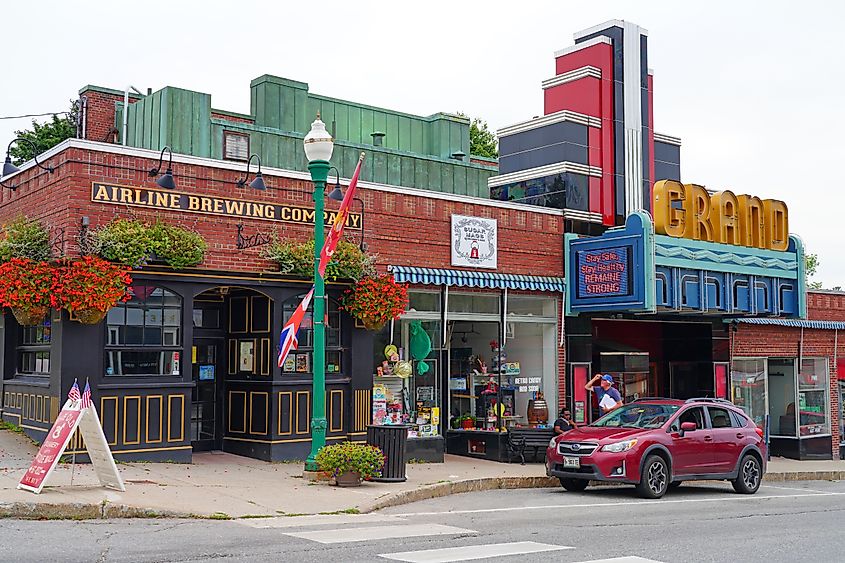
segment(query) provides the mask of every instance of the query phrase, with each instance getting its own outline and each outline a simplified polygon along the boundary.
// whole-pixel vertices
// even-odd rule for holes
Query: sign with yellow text
[[[684,184],[671,180],[662,180],[655,183],[653,193],[654,224],[656,233],[676,237],[781,251],[786,251],[789,245],[788,210],[784,202],[771,199],[762,200],[758,197],[746,195],[736,195],[729,191],[723,191],[711,194],[702,186],[694,184]]]
[[[165,210],[172,210],[185,212],[254,219],[259,219],[293,223],[314,224],[314,209],[310,208],[265,202],[252,201],[142,187],[130,187],[94,182],[92,186],[92,201],[97,202]],[[346,227],[354,229],[361,229],[361,214],[349,213]],[[324,223],[330,225],[335,219],[336,211],[325,210]]]

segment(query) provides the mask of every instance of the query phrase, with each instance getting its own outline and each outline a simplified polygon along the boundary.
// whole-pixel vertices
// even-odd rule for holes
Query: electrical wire
[[[6,120],[26,118],[35,117],[52,116],[59,115],[66,115],[71,112],[65,111],[61,111],[59,112],[52,112],[36,114],[29,114],[14,116],[0,116],[0,120]]]

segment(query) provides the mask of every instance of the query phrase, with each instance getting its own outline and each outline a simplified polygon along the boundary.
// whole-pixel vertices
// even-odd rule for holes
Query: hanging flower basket
[[[55,306],[63,308],[74,314],[74,318],[84,324],[95,324],[101,321],[110,308],[120,302],[128,301],[131,297],[128,289],[132,281],[127,270],[123,267],[93,256],[86,256],[79,260],[64,262],[57,266],[52,289]]]
[[[408,302],[407,289],[406,285],[396,283],[388,273],[377,277],[366,277],[362,279],[344,293],[343,301],[341,308],[357,319],[369,330],[376,331],[381,330],[386,323],[401,316],[405,311]]]
[[[23,326],[29,326],[41,324],[45,318],[49,310],[49,307],[12,307],[11,310],[18,323]]]
[[[14,315],[20,324],[24,326],[38,324],[44,319],[52,304],[53,298],[51,289],[54,275],[52,267],[47,262],[40,262],[25,258],[14,258],[0,265],[0,305],[11,308]]]
[[[73,311],[73,318],[83,324],[92,325],[97,324],[102,321],[107,313],[107,311],[102,311],[92,308]]]

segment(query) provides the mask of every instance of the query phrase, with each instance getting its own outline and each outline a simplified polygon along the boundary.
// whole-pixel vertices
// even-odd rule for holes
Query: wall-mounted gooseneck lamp
[[[169,146],[165,146],[161,152],[159,161],[157,166],[149,171],[149,177],[156,177],[160,175],[163,162],[163,157],[166,150],[169,154],[169,160],[166,171],[161,177],[156,179],[156,184],[164,188],[171,189],[175,189],[176,185],[172,169],[172,151]]]
[[[336,174],[336,182],[334,188],[328,195],[329,198],[336,201],[342,201],[344,196],[339,182],[339,171],[336,167],[332,166],[329,170],[334,170]]]
[[[31,147],[33,151],[35,165],[51,174],[55,169],[51,166],[45,166],[38,162],[38,157],[34,154],[38,147],[31,140],[21,137],[19,137],[12,140],[7,147],[5,162],[3,168],[1,178],[17,172],[21,170],[11,162],[10,150],[13,144],[21,142],[25,143]],[[7,185],[1,182],[0,185],[14,191],[18,187],[15,185]]]
[[[252,154],[247,162],[246,172],[245,176],[237,181],[237,185],[241,188],[245,186],[249,176],[249,167],[253,159],[258,160],[258,168],[254,179],[248,184],[251,188],[263,191],[266,190],[266,186],[264,182],[261,170],[261,162],[260,157],[256,154]]]

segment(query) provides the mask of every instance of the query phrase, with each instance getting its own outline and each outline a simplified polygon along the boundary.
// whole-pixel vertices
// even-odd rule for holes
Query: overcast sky
[[[821,267],[816,278],[826,286],[845,285],[845,186],[842,169],[845,158],[845,67],[841,37],[845,3],[801,1],[659,2],[630,1],[482,2],[279,2],[147,1],[139,3],[67,1],[11,2],[3,4],[0,49],[4,79],[0,94],[0,117],[63,110],[85,83],[121,89],[130,84],[143,91],[170,85],[211,93],[213,108],[249,112],[249,80],[267,73],[307,82],[312,92],[421,115],[458,110],[486,120],[493,129],[543,114],[541,81],[554,76],[554,51],[573,44],[572,33],[611,19],[630,20],[649,30],[649,66],[655,70],[655,131],[682,137],[682,180],[720,189],[782,199],[790,208],[790,231],[801,235],[809,252],[819,253]],[[0,141],[5,147],[16,129],[29,126],[29,120],[0,120]]]

